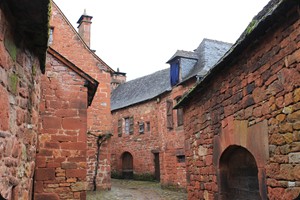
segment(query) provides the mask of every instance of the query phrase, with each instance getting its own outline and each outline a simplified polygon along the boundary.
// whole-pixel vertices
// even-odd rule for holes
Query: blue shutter
[[[171,86],[172,86],[176,85],[179,81],[179,63],[180,62],[176,61],[172,63],[171,64],[170,76]]]

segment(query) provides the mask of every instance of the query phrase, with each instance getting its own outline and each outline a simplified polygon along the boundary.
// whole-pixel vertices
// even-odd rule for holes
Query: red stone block
[[[62,142],[61,145],[61,149],[76,150],[86,150],[87,148],[87,147],[86,143],[82,142]]]
[[[60,200],[59,196],[57,194],[53,193],[35,193],[34,197],[35,195],[35,198],[33,199],[38,200]]]
[[[66,177],[69,178],[76,178],[85,179],[86,177],[86,169],[67,169],[66,172]]]
[[[36,168],[35,180],[39,181],[50,180],[55,180],[55,169],[53,168],[38,168],[37,170]]]
[[[62,122],[61,118],[55,117],[50,117],[47,116],[43,117],[43,128],[46,129],[60,129],[61,127]]]
[[[52,149],[59,149],[60,148],[60,144],[57,142],[45,142],[45,148]]]
[[[59,135],[52,135],[51,137],[51,141],[64,142],[75,142],[77,141],[77,137],[75,136]]]
[[[68,130],[76,130],[87,127],[84,125],[86,125],[83,121],[78,118],[64,118],[62,122],[62,125],[63,129]]]

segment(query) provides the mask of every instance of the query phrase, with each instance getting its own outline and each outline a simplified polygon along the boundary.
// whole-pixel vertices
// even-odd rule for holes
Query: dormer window
[[[179,59],[175,60],[171,63],[169,64],[171,64],[170,71],[170,78],[171,86],[174,86],[179,83],[179,77],[180,71],[179,60],[177,60]]]
[[[181,50],[178,50],[167,62],[169,65],[170,63],[170,83],[172,87],[187,79],[188,78],[194,74],[191,74],[195,65],[196,64],[198,59],[198,55],[194,52],[185,51]]]

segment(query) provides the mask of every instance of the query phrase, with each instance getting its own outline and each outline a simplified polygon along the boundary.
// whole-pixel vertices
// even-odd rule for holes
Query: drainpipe
[[[97,138],[97,147],[96,162],[94,175],[93,180],[93,187],[94,185],[93,191],[96,191],[97,186],[96,179],[98,172],[99,161],[100,153],[100,149],[102,144],[113,135],[111,133],[107,133],[103,135],[96,135],[90,132],[87,133]]]

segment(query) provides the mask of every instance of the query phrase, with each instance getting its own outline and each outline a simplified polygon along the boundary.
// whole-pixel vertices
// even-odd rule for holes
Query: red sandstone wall
[[[85,80],[58,61],[53,55],[47,54],[46,74],[42,76],[42,97],[40,107],[40,115],[38,143],[35,177],[35,199],[39,200],[52,199],[85,199],[86,181],[86,170],[87,166],[86,162],[87,140],[86,134],[87,124],[87,88],[84,86]]]
[[[174,128],[170,130],[167,128],[166,115],[166,100],[173,100],[176,105],[176,98],[183,95],[183,93],[193,84],[190,82],[185,85],[174,88],[172,92],[164,95],[160,97],[157,103],[157,99],[146,102],[123,109],[113,111],[113,133],[112,142],[114,145],[112,148],[112,171],[121,174],[122,170],[122,154],[127,151],[132,154],[134,162],[134,173],[139,174],[144,174],[149,173],[154,175],[154,156],[152,152],[159,152],[160,164],[160,180],[163,187],[167,187],[186,188],[186,171],[185,162],[178,162],[177,155],[184,155],[185,148],[184,145],[184,135],[183,126],[177,126],[177,119],[176,110],[173,110],[173,116]],[[134,116],[134,133],[131,135],[126,135],[118,136],[118,119]],[[139,121],[145,122],[149,121],[151,125],[151,130],[149,134],[146,130],[144,134],[139,134]]]
[[[71,26],[71,25],[59,10],[54,3],[52,6],[52,15],[50,21],[50,26],[54,27],[52,48],[54,49],[73,63],[99,82],[98,89],[93,100],[92,104],[88,109],[88,126],[87,130],[95,135],[104,134],[111,132],[110,94],[110,85],[111,79],[110,70],[102,60],[92,53],[79,37],[77,33]],[[110,180],[110,139],[102,145],[101,152],[98,179],[98,187],[100,188],[107,189],[111,187]],[[87,154],[89,162],[88,165],[87,180],[89,183],[88,189],[92,189],[92,181],[94,172],[96,156],[96,149],[97,145],[96,142],[97,138],[90,135],[88,138],[88,150]]]
[[[258,176],[260,183],[261,195],[265,199],[262,193],[267,192],[268,199],[294,199],[299,195],[300,171],[300,139],[299,135],[300,113],[300,27],[299,17],[285,21],[278,28],[273,28],[266,33],[267,35],[261,38],[243,51],[232,66],[226,66],[227,69],[216,75],[192,100],[185,109],[185,137],[188,148],[187,153],[187,163],[189,176],[188,191],[188,199],[218,199],[218,180],[217,172],[220,155],[226,147],[234,144],[245,147],[253,154],[259,168]]]
[[[161,183],[163,187],[176,187],[186,189],[186,166],[185,162],[181,163],[177,161],[177,156],[185,154],[184,137],[184,132],[183,125],[179,126],[177,124],[177,110],[173,110],[173,129],[168,129],[167,127],[166,100],[173,100],[173,106],[177,105],[176,104],[176,99],[182,96],[192,85],[193,81],[191,80],[185,84],[173,88],[171,93],[163,96],[159,105],[158,120],[158,131],[161,136],[161,162],[163,163],[161,166]]]
[[[1,9],[0,10],[0,194],[7,199],[15,199],[26,200],[31,199],[32,193],[33,174],[35,164],[37,128],[38,120],[38,107],[40,95],[40,67],[38,59],[28,50],[18,48],[13,40],[12,29]]]
[[[113,130],[112,145],[113,143],[112,152],[112,171],[121,174],[122,172],[122,154],[127,151],[132,154],[133,158],[133,169],[135,175],[152,174],[154,177],[154,156],[151,150],[160,150],[160,136],[157,129],[157,118],[156,114],[158,106],[155,100],[153,100],[146,103],[141,104],[131,107],[113,112]],[[132,115],[134,118],[134,130],[132,135],[123,133],[121,137],[118,136],[118,120],[127,117],[131,117]],[[139,127],[138,122],[145,122],[150,122],[151,127],[150,132],[146,131],[146,124],[145,127],[145,132],[142,134],[139,133]],[[123,131],[124,129],[124,123],[123,125]]]

